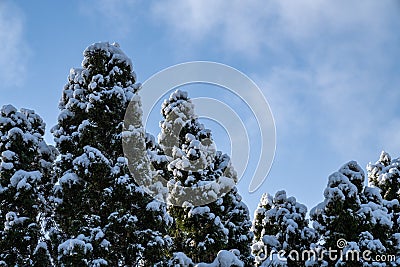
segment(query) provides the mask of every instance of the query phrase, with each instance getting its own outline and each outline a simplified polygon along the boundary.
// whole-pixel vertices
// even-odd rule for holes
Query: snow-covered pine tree
[[[399,244],[396,238],[393,234],[393,226],[392,215],[385,200],[382,197],[378,188],[365,186],[361,196],[361,207],[357,214],[362,218],[362,232],[360,233],[357,245],[360,251],[364,252],[368,250],[372,252],[371,258],[375,258],[377,254],[379,256],[392,254],[393,256],[395,248]],[[363,266],[377,266],[376,262],[364,260]],[[390,266],[390,260],[380,265],[382,266]],[[398,266],[399,260],[396,264],[394,261],[392,266]],[[338,266],[346,266],[345,262]]]
[[[165,259],[162,251],[166,248],[165,231],[165,205],[154,201],[139,187],[128,170],[128,160],[124,156],[122,145],[122,132],[129,137],[129,131],[135,132],[130,138],[136,138],[137,144],[144,143],[144,132],[142,128],[140,99],[137,93],[139,89],[131,61],[121,50],[117,44],[97,43],[88,47],[84,52],[82,68],[71,70],[67,84],[64,88],[62,98],[59,106],[61,110],[57,125],[52,129],[61,157],[57,164],[58,184],[55,188],[55,198],[54,196],[56,226],[51,233],[57,254],[57,265],[71,266],[150,266]],[[135,115],[132,127],[124,124],[124,114],[132,98],[131,113]]]
[[[390,155],[387,152],[383,151],[382,152],[379,159],[375,164],[369,163],[367,167],[368,181],[371,186],[379,187],[381,190],[382,197],[387,200],[400,199],[400,159],[396,159],[392,160]]]
[[[54,147],[47,145],[43,138],[45,130],[45,123],[34,111],[26,109],[18,110],[9,104],[1,108],[0,115],[0,233],[0,266],[50,266],[50,254],[48,250],[48,244],[45,239],[42,229],[42,223],[49,210],[46,193],[52,185],[52,167],[57,153]]]
[[[378,191],[368,187],[364,187],[365,175],[361,167],[354,161],[350,161],[344,165],[336,172],[329,176],[328,185],[324,192],[325,200],[321,203],[311,210],[310,214],[314,227],[324,242],[323,247],[332,254],[326,255],[321,262],[316,261],[307,263],[307,266],[376,266],[375,263],[367,260],[362,257],[362,253],[367,249],[371,251],[370,257],[373,259],[376,255],[380,255],[387,252],[388,241],[388,234],[392,226],[391,217],[380,196]],[[360,256],[357,260],[349,256],[340,259],[340,255],[350,255],[349,251],[358,251]],[[334,249],[338,253],[333,253]]]
[[[308,219],[306,219],[307,209],[305,205],[298,203],[294,197],[287,197],[286,192],[282,190],[277,192],[274,197],[268,194],[264,194],[255,212],[254,224],[252,228],[255,236],[252,248],[252,252],[255,256],[256,266],[287,266],[291,267],[298,266],[304,266],[305,262],[302,252],[309,249],[312,243],[316,241],[316,235],[314,229],[308,227]],[[286,255],[277,255],[280,250],[285,251]]]
[[[179,252],[173,253],[172,257],[166,264],[166,266],[171,267],[242,267],[246,266],[238,257],[236,251],[232,251],[220,250],[216,256],[214,261],[211,263],[202,263],[194,264],[192,260],[183,253]]]
[[[216,204],[221,206],[223,210],[220,216],[224,225],[228,230],[228,242],[225,249],[235,249],[239,251],[238,258],[247,266],[253,266],[254,262],[254,258],[251,254],[251,245],[254,235],[251,229],[252,224],[247,205],[242,200],[242,198],[238,191],[237,187],[234,187],[221,198],[217,200]],[[226,154],[221,156],[225,158],[229,161],[229,158]]]
[[[183,252],[195,262],[212,262],[221,249],[235,249],[241,259],[251,266],[250,243],[253,235],[250,231],[251,223],[247,206],[243,203],[235,185],[237,177],[228,156],[216,150],[210,131],[199,122],[194,112],[194,107],[186,92],[177,90],[163,103],[161,112],[164,118],[161,124],[161,133],[159,137],[159,145],[154,144],[154,140],[148,138],[150,145],[148,145],[150,158],[154,167],[163,178],[167,180],[170,194],[168,198],[169,205],[168,212],[174,220],[173,226],[170,230],[170,235],[174,238],[174,252]],[[220,198],[222,192],[226,193]]]
[[[369,163],[367,167],[368,179],[369,185],[373,187],[380,192],[381,198],[383,198],[383,205],[388,209],[393,225],[390,234],[390,241],[391,243],[388,247],[389,253],[396,256],[398,262],[393,262],[391,266],[398,266],[400,263],[400,191],[400,158],[392,159],[388,152],[382,151],[379,159],[375,164]]]

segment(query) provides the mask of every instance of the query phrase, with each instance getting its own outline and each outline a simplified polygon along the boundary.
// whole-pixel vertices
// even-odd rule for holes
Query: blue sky
[[[70,67],[80,67],[83,50],[93,42],[102,41],[118,42],[126,54],[132,59],[139,82],[143,82],[158,71],[178,63],[196,60],[216,61],[232,66],[245,73],[259,85],[269,103],[275,118],[277,135],[276,156],[268,178],[257,192],[250,194],[246,191],[251,178],[245,176],[238,185],[245,201],[253,212],[262,193],[284,189],[310,208],[322,201],[328,175],[350,160],[357,160],[364,169],[368,162],[377,160],[382,149],[397,157],[400,153],[400,74],[400,3],[396,1],[257,1],[168,0],[162,1],[126,0],[54,1],[14,1],[2,0],[0,5],[0,103],[35,109],[48,124],[46,139],[53,142],[49,130],[55,123],[59,112],[57,107]]]

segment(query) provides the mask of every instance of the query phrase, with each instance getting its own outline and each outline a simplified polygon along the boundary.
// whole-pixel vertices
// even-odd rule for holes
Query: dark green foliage
[[[287,266],[291,267],[300,266],[304,266],[307,259],[302,258],[295,254],[288,256],[291,251],[301,252],[309,249],[312,243],[317,241],[315,230],[308,227],[308,219],[306,219],[307,208],[303,205],[297,202],[294,197],[286,197],[286,191],[278,191],[273,198],[270,194],[264,194],[260,202],[256,211],[253,225],[253,229],[255,237],[252,251],[255,256],[256,266],[264,266],[269,264],[272,266]],[[273,252],[277,253],[277,252],[283,250],[286,252],[286,261],[281,261],[272,258]]]
[[[170,98],[163,103],[162,110],[164,120],[161,124],[161,133],[159,139],[160,145],[155,144],[155,140],[148,136],[147,146],[153,167],[158,175],[168,181],[169,194],[167,198],[169,204],[168,211],[174,220],[173,225],[170,229],[170,234],[174,242],[174,254],[182,252],[196,262],[213,262],[219,251],[225,249],[236,249],[240,254],[239,258],[251,266],[252,260],[250,253],[250,244],[252,237],[250,230],[251,225],[248,208],[243,202],[235,186],[237,178],[228,156],[223,154],[215,149],[210,130],[206,129],[198,121],[194,112],[194,108],[186,93],[179,90],[171,94]],[[209,185],[213,185],[223,194],[219,194],[210,189]]]
[[[400,263],[400,190],[400,158],[392,159],[390,155],[383,151],[380,156],[379,160],[374,164],[370,163],[367,167],[369,184],[374,187],[379,188],[380,196],[383,200],[382,203],[387,209],[391,217],[392,225],[385,233],[387,237],[389,246],[388,247],[388,253],[395,255],[398,261],[392,262],[392,266],[398,266]]]
[[[384,151],[377,162],[367,166],[369,187],[364,185],[365,177],[363,170],[353,161],[347,163],[330,176],[323,201],[309,212],[314,228],[309,227],[306,207],[280,190],[274,197],[264,194],[256,211],[252,229],[248,210],[235,186],[237,175],[228,156],[216,150],[211,132],[199,122],[187,93],[177,90],[163,103],[161,112],[163,116],[158,145],[151,135],[145,135],[142,123],[141,101],[138,93],[140,86],[137,82],[131,62],[116,44],[96,43],[84,50],[82,68],[71,69],[59,106],[58,124],[52,129],[57,148],[47,145],[43,138],[45,125],[40,117],[30,110],[24,109],[18,111],[12,106],[3,106],[0,111],[0,266],[141,266],[150,267],[179,266],[183,267],[206,266],[287,266],[291,267],[308,266],[363,266],[400,266],[400,159],[393,159]],[[296,254],[286,255],[286,260],[268,257],[265,253],[279,250],[300,252],[314,248],[337,251],[318,259],[314,257],[296,259]],[[339,258],[349,252],[358,252],[369,251],[372,259],[378,255],[395,255],[397,260],[379,263],[362,259]],[[337,246],[340,239],[346,240],[344,247]],[[160,201],[153,199],[155,193]]]
[[[349,258],[339,259],[340,253],[345,254],[349,251],[357,251],[362,252],[367,249],[371,251],[371,258],[386,252],[391,245],[388,233],[392,226],[391,217],[377,189],[364,186],[365,175],[360,166],[356,162],[352,161],[341,167],[339,171],[334,173],[329,178],[328,186],[324,192],[325,200],[311,211],[311,219],[314,220],[313,226],[320,235],[323,241],[325,242],[323,246],[327,249],[331,248],[337,251],[334,258],[325,255],[324,259],[329,265],[344,266],[375,266],[374,263],[360,257],[356,259]],[[338,246],[338,239],[344,239],[348,243],[343,247]]]
[[[136,82],[131,62],[117,46],[106,43],[96,43],[85,49],[82,69],[72,69],[60,103],[61,112],[57,125],[53,130],[57,146],[62,156],[57,163],[57,172],[59,185],[55,187],[55,227],[50,230],[54,244],[53,248],[57,265],[71,266],[149,266],[162,260],[164,255],[153,252],[168,245],[163,236],[165,232],[165,207],[160,203],[156,203],[139,187],[129,172],[128,161],[124,156],[122,145],[122,134],[134,136],[136,144],[144,143],[144,132],[141,125],[140,99],[137,93],[139,86]],[[130,122],[134,128],[124,125],[124,115],[131,99],[134,118]],[[137,164],[145,161],[141,158],[136,158]]]
[[[233,187],[231,191],[226,194],[222,199],[223,200],[220,205],[224,207],[221,217],[223,222],[225,226],[228,230],[228,241],[227,245],[225,249],[235,249],[239,250],[240,254],[239,259],[245,263],[245,266],[253,266],[254,257],[251,254],[251,250],[250,246],[254,236],[253,232],[251,230],[252,223],[250,219],[248,207],[246,205],[243,201],[236,187]],[[219,204],[217,199],[216,204]]]
[[[50,257],[42,229],[42,224],[44,217],[49,211],[46,194],[52,185],[52,163],[57,155],[56,150],[44,142],[43,138],[45,125],[40,117],[31,110],[23,109],[19,112],[12,106],[3,106],[0,115],[0,230],[0,262],[12,266],[50,266]]]

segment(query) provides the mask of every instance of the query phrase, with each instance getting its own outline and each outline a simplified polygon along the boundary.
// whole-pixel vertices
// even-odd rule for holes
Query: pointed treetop
[[[388,166],[391,162],[391,157],[387,152],[383,151],[382,150],[380,157],[378,161],[380,163],[384,165],[382,166]]]
[[[358,191],[361,192],[364,184],[365,178],[365,174],[363,170],[358,164],[356,161],[349,161],[349,162],[343,165],[339,170],[339,172],[346,176],[349,180],[352,183],[357,186]]]
[[[91,45],[86,48],[83,53],[84,57],[82,64],[83,67],[87,67],[91,63],[87,59],[96,54],[102,54],[108,58],[109,58],[109,61],[103,63],[116,65],[121,64],[129,67],[131,72],[133,72],[133,65],[131,59],[120,49],[120,45],[117,43],[110,44],[109,42],[99,42]]]
[[[45,127],[46,125],[40,116],[33,111],[33,110],[21,108],[19,112],[13,105],[5,105],[1,108],[0,115],[1,119],[1,123],[10,124],[11,127],[22,127],[26,130],[31,132],[32,131],[36,132],[42,135],[45,133]]]

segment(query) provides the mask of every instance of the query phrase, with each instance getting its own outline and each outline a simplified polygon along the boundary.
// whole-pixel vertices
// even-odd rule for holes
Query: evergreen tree
[[[330,251],[330,255],[326,254],[322,262],[309,262],[307,266],[318,266],[322,264],[332,266],[377,266],[376,263],[362,257],[362,253],[367,249],[371,251],[371,260],[377,255],[387,252],[388,242],[388,233],[392,226],[391,217],[380,196],[378,191],[368,187],[364,187],[365,174],[359,165],[355,162],[351,161],[341,167],[339,171],[334,173],[329,177],[328,186],[324,191],[325,200],[316,207],[311,210],[311,217],[314,221],[313,226],[320,235],[324,243],[323,245],[326,250]],[[357,251],[360,256],[355,258],[348,256],[350,251]],[[347,255],[341,258],[340,255]],[[334,249],[338,253],[333,253]]]
[[[221,217],[224,225],[228,231],[228,241],[226,249],[235,249],[239,251],[238,258],[244,262],[245,266],[253,266],[254,258],[251,254],[251,245],[254,235],[252,231],[251,232],[252,223],[250,219],[248,207],[246,205],[243,201],[236,187],[233,187],[228,193],[221,198],[215,203],[221,206],[223,210]],[[227,157],[226,155],[223,156]]]
[[[152,200],[136,183],[128,169],[128,159],[124,157],[122,142],[123,135],[131,142],[142,144],[144,157],[144,132],[141,125],[141,114],[140,99],[138,95],[139,86],[136,82],[131,62],[116,44],[97,43],[88,47],[85,51],[81,69],[72,69],[59,106],[61,110],[57,125],[53,128],[56,144],[61,154],[61,158],[57,163],[58,184],[55,188],[54,198],[56,226],[51,231],[56,253],[57,265],[66,266],[150,266],[163,260],[163,251],[167,244],[164,238],[165,230],[165,206]],[[133,116],[129,121],[133,125],[124,125],[124,115],[131,99],[130,111]],[[137,163],[129,162],[132,166]],[[134,158],[139,161],[144,159]]]
[[[15,266],[50,266],[50,255],[48,249],[48,243],[42,230],[42,221],[49,210],[46,193],[52,184],[52,165],[57,153],[54,147],[47,145],[43,138],[45,130],[45,125],[41,118],[32,110],[24,109],[18,110],[10,105],[2,106],[0,113],[0,224],[0,265]]]
[[[219,251],[223,249],[238,249],[242,260],[250,264],[251,258],[249,249],[252,236],[250,230],[251,224],[247,206],[243,203],[235,185],[237,177],[228,156],[216,150],[210,131],[200,124],[194,112],[194,107],[187,95],[188,93],[177,90],[163,103],[161,112],[164,118],[161,124],[161,133],[159,137],[159,145],[155,144],[154,139],[148,137],[148,146],[150,159],[158,175],[162,176],[168,183],[169,194],[167,200],[169,204],[168,211],[174,220],[173,227],[169,230],[174,242],[174,251],[184,253],[195,262],[212,262]]]
[[[400,199],[400,192],[400,160],[396,159],[392,160],[390,155],[382,150],[379,160],[374,164],[370,163],[367,167],[368,177],[368,181],[371,186],[377,187],[381,189],[382,197],[386,200]]]
[[[304,256],[302,255],[303,251],[309,250],[312,242],[316,242],[316,235],[313,229],[308,227],[308,221],[306,218],[307,208],[302,204],[298,203],[294,197],[286,197],[286,191],[278,191],[273,198],[269,193],[263,195],[255,213],[253,228],[254,236],[253,253],[256,257],[256,266],[304,266],[305,262]],[[285,251],[284,255],[277,255],[279,251]]]
[[[237,254],[235,250],[232,251],[220,250],[216,256],[214,261],[211,263],[202,263],[194,264],[192,260],[183,253],[179,252],[173,253],[173,257],[167,262],[167,266],[174,267],[245,267],[244,263],[239,259]]]
[[[373,187],[380,192],[380,197],[383,198],[382,203],[387,208],[392,220],[393,225],[390,230],[388,244],[389,242],[388,251],[391,255],[396,255],[397,261],[392,262],[392,266],[398,266],[400,263],[400,204],[399,206],[400,198],[400,158],[392,159],[390,155],[383,151],[380,156],[379,160],[374,164],[370,163],[367,167],[369,185]]]

